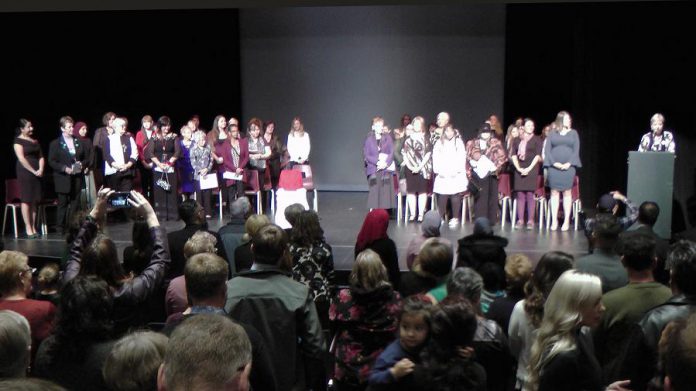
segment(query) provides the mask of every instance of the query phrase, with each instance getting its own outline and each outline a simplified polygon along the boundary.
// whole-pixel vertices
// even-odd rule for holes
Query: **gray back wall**
[[[312,141],[310,160],[319,190],[367,190],[361,151],[373,116],[382,115],[390,127],[397,127],[402,114],[421,115],[430,123],[440,111],[449,111],[455,126],[468,136],[493,112],[502,117],[505,37],[505,9],[503,4],[488,5],[428,6],[307,7],[240,10],[241,44],[242,114],[244,122],[254,116],[275,121],[278,134],[285,142],[292,117],[300,115]]]

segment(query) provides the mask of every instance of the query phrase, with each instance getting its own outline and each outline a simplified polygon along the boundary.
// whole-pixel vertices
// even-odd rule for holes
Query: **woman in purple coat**
[[[367,206],[370,209],[390,209],[395,207],[395,192],[393,178],[395,167],[393,161],[393,142],[389,134],[383,135],[384,121],[381,117],[375,117],[372,121],[372,129],[365,141],[363,153],[365,165],[366,174],[368,181],[369,190]]]

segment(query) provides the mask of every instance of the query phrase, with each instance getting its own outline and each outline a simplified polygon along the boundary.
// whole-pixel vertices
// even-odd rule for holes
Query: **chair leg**
[[[219,205],[219,220],[222,221],[223,219],[223,204],[222,191],[221,189],[218,193]]]
[[[275,216],[275,190],[271,189],[270,194],[271,192],[271,210],[272,216]]]
[[[12,207],[13,220],[14,230],[14,237],[17,238],[18,238],[17,216],[17,209],[16,207]]]
[[[313,201],[313,207],[314,211],[318,213],[318,193],[317,189],[313,189],[314,198]]]
[[[466,220],[466,210],[468,201],[467,198],[469,196],[464,196],[462,199],[462,204],[461,221],[461,225],[463,226]]]
[[[256,193],[257,201],[257,214],[263,214],[262,207],[262,198],[261,191],[259,191]]]
[[[501,229],[505,227],[505,220],[506,222],[505,216],[507,213],[507,206],[508,199],[507,197],[503,197],[502,202],[501,225]]]
[[[401,222],[402,216],[402,194],[399,192],[397,192],[397,223]]]
[[[6,228],[6,224],[7,212],[9,206],[10,208],[10,205],[6,205],[4,213],[3,221],[2,236],[4,236]]]
[[[517,214],[517,207],[518,207],[517,203],[517,199],[513,199],[515,200],[512,200],[512,205],[510,219],[512,227],[513,231],[514,230],[516,226],[515,217]]]

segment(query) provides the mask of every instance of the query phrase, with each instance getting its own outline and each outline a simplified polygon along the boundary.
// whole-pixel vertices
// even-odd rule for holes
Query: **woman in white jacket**
[[[468,182],[466,171],[466,151],[465,146],[458,133],[450,124],[445,129],[441,138],[434,143],[432,156],[433,162],[433,172],[435,176],[433,191],[437,196],[440,215],[444,220],[447,210],[447,202],[450,201],[452,213],[449,223],[449,227],[456,227],[459,223],[459,216],[461,215],[462,197],[462,193],[467,190]]]

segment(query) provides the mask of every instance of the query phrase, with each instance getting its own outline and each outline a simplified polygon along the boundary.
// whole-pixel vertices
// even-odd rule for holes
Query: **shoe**
[[[533,230],[534,228],[534,223],[533,221],[529,221],[526,226],[527,229],[529,230]]]
[[[515,228],[518,229],[523,229],[524,227],[524,225],[522,221],[520,220],[521,221],[517,221],[516,225],[515,223]]]
[[[31,235],[27,235],[26,238],[29,239],[35,239],[39,238],[39,235],[37,234],[33,234]]]
[[[551,225],[550,229],[551,231],[555,231],[558,229],[558,225],[557,222],[553,222]]]
[[[411,215],[408,220],[410,222],[416,221],[415,220],[415,216],[413,215]]]
[[[450,219],[449,224],[448,224],[450,228],[456,228],[459,224],[459,219],[455,218],[451,218],[453,219]]]
[[[423,220],[423,215],[419,215],[418,218],[418,222],[422,222]]]
[[[568,222],[568,224],[564,223],[561,228],[561,231],[568,231],[570,227],[569,224]]]

